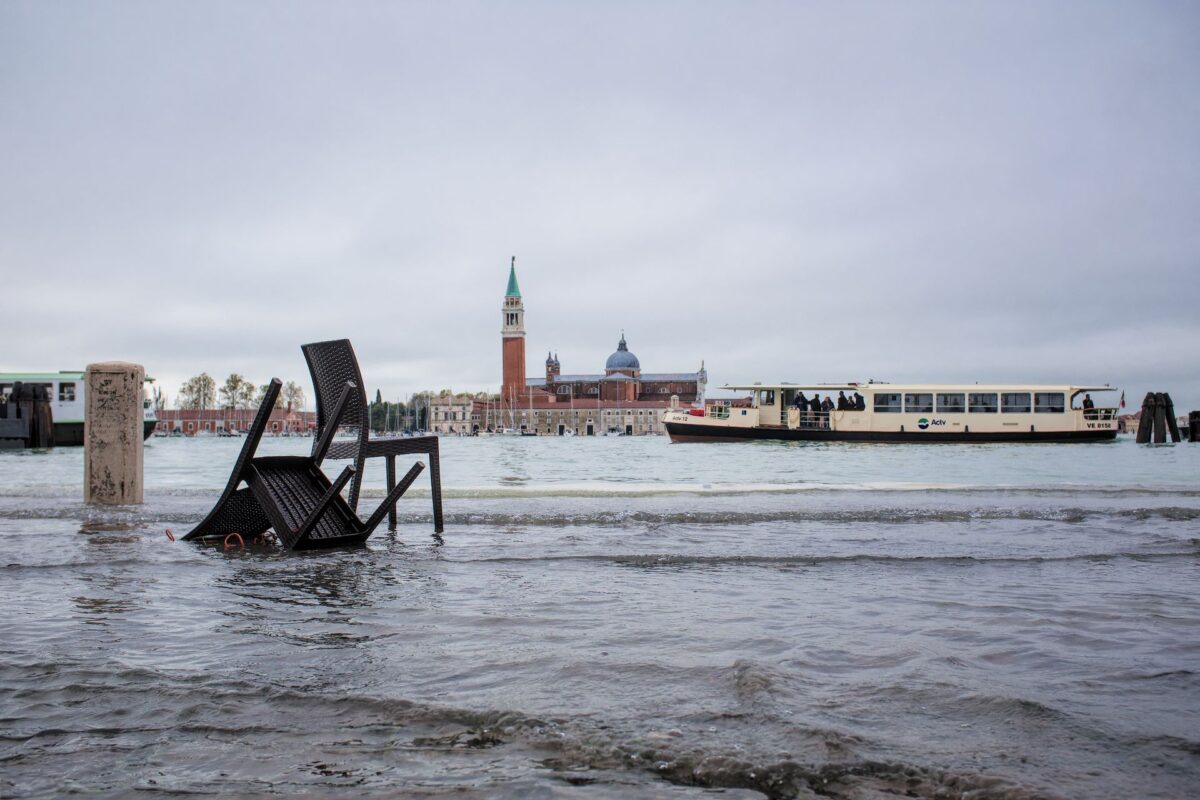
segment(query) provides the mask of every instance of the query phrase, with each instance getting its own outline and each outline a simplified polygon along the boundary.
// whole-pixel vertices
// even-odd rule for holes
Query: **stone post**
[[[121,362],[88,364],[85,379],[85,424],[84,433],[85,503],[106,505],[141,504],[143,500],[144,415],[143,408],[144,368],[140,365]]]

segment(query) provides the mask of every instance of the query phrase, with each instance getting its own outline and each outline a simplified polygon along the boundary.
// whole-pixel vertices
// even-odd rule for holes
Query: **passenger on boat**
[[[809,403],[809,412],[807,416],[807,423],[808,427],[820,427],[821,411],[822,406],[819,394],[815,392]]]
[[[847,410],[851,408],[850,402],[843,391],[839,391],[839,394],[836,406],[838,410]]]
[[[803,392],[798,392],[793,402],[794,407],[801,410],[807,410],[808,402]]]
[[[861,394],[855,391],[853,401],[853,409],[859,411],[865,410],[865,400]]]
[[[1091,400],[1090,395],[1085,393],[1082,403],[1082,408],[1085,410],[1090,410],[1094,409],[1094,402]]]
[[[835,407],[833,400],[827,395],[821,406],[821,410],[826,414],[832,411]]]

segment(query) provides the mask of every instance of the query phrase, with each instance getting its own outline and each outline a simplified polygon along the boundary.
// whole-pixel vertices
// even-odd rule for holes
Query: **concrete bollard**
[[[144,368],[140,365],[121,362],[88,364],[85,379],[86,402],[84,435],[85,503],[106,505],[143,503],[143,464],[144,452],[143,401]]]

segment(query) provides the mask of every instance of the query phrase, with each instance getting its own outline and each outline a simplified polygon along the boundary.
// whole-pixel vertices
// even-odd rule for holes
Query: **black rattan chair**
[[[443,518],[438,437],[434,436],[371,438],[368,404],[360,369],[350,341],[342,339],[308,344],[301,346],[312,377],[316,398],[318,443],[325,433],[339,424],[331,412],[348,381],[356,387],[345,408],[340,424],[356,427],[358,432],[354,440],[334,442],[329,448],[328,459],[352,459],[354,468],[349,497],[349,508],[356,509],[361,490],[361,479],[366,458],[386,458],[386,480],[389,497],[395,484],[395,461],[397,456],[423,454],[429,457],[434,529],[438,533],[443,532]],[[396,514],[394,500],[388,511],[390,529],[396,528]],[[314,443],[314,455],[318,447]]]
[[[235,532],[247,538],[259,536],[271,527],[271,522],[248,487],[239,489],[239,485],[248,478],[248,468],[265,429],[276,398],[281,386],[279,379],[273,379],[267,389],[266,396],[248,432],[226,487],[212,510],[198,525],[184,536],[184,540],[212,537],[223,537]]]
[[[343,413],[352,398],[359,390],[353,383],[347,382],[330,416],[330,424],[319,438],[310,456],[282,456],[251,459],[247,468],[247,483],[260,507],[264,510],[283,546],[288,549],[310,549],[360,544],[368,538],[388,511],[408,488],[424,468],[424,463],[416,462],[399,483],[390,487],[387,497],[364,523],[341,495],[341,490],[357,471],[354,466],[347,466],[333,483],[319,468],[329,449]],[[273,405],[274,396],[266,399]]]

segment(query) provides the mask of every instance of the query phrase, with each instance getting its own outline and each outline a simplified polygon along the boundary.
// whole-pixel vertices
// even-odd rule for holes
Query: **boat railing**
[[[1116,418],[1119,409],[1114,407],[1102,408],[1083,409],[1083,415],[1085,420],[1092,421],[1111,421]]]
[[[822,411],[816,412],[791,408],[788,413],[788,427],[795,429],[812,430],[829,430],[831,426],[831,412]]]

